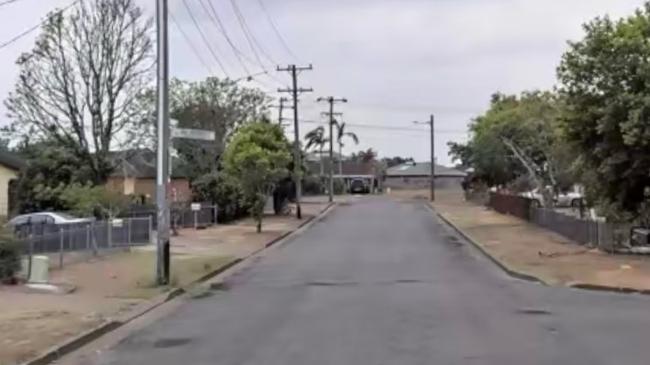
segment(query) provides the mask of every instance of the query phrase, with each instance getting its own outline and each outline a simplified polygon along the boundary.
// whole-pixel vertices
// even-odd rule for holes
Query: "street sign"
[[[172,138],[191,139],[197,140],[214,141],[216,138],[214,131],[202,130],[197,129],[177,128],[172,128],[171,135],[172,133]]]

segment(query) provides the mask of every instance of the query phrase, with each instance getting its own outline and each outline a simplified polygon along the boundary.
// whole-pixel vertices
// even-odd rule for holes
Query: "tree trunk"
[[[261,233],[262,231],[262,220],[260,216],[258,219],[257,217],[257,225],[256,227],[257,233]]]

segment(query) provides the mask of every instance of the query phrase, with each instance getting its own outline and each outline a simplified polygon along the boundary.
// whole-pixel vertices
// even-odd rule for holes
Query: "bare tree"
[[[68,16],[59,11],[52,13],[44,25],[33,50],[22,55],[17,61],[20,68],[20,74],[14,90],[5,102],[8,109],[8,116],[13,120],[11,131],[24,138],[51,140],[72,151],[82,162],[90,167],[93,175],[88,178],[98,183],[105,179],[112,169],[109,156],[110,148],[123,147],[134,142],[135,130],[142,119],[142,109],[137,107],[139,95],[151,80],[153,68],[152,55],[153,45],[149,34],[153,25],[152,18],[146,18],[134,0],[81,0]]]

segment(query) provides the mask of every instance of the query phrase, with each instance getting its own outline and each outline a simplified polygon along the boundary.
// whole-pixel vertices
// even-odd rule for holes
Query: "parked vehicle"
[[[525,192],[518,194],[521,196],[532,200],[531,205],[536,208],[542,207],[544,199],[543,196],[539,190],[540,189],[536,189],[534,190]]]
[[[53,212],[38,212],[36,213],[32,213],[20,215],[17,216],[8,221],[7,225],[11,227],[18,227],[26,225],[61,225],[91,223],[95,218],[79,218],[65,213]]]
[[[556,206],[561,207],[568,207],[579,208],[582,200],[585,198],[580,192],[571,191],[566,193],[558,194],[555,199]]]
[[[368,184],[362,179],[355,179],[351,181],[350,186],[350,192],[354,194],[369,194],[370,192],[370,188]]]
[[[584,195],[578,191],[573,190],[565,193],[556,194],[553,198],[554,206],[557,207],[566,207],[579,208],[582,200],[584,199]],[[519,195],[527,198],[532,200],[533,207],[541,207],[544,200],[543,196],[539,190],[540,189],[536,189],[531,191],[521,193]]]

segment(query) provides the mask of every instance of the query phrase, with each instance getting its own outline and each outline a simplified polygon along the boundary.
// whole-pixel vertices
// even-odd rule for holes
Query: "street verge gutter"
[[[462,237],[480,252],[485,257],[507,274],[516,279],[532,282],[548,286],[550,285],[538,277],[529,274],[520,272],[512,269],[488,252],[485,248],[469,235],[459,228],[445,216],[436,210],[431,205],[427,204],[427,208],[431,210],[435,215],[447,225],[453,229],[456,233]]]
[[[286,232],[268,242],[264,247],[251,253],[247,257],[234,259],[230,262],[199,278],[184,287],[175,288],[168,292],[163,293],[135,307],[126,314],[115,319],[109,320],[74,337],[52,347],[36,357],[21,363],[21,365],[44,365],[49,364],[70,353],[111,332],[169,302],[184,295],[189,289],[206,282],[210,288],[218,288],[224,280],[251,263],[270,249],[280,247],[287,243],[305,231],[313,224],[321,220],[334,209],[337,203],[330,203],[317,215],[306,219],[294,230]],[[211,278],[216,280],[211,283]]]
[[[503,271],[510,276],[517,279],[534,282],[546,286],[552,286],[538,277],[529,274],[523,273],[513,270],[491,254],[481,245],[469,235],[456,226],[453,222],[441,213],[435,210],[435,208],[427,204],[427,207],[441,220],[454,230],[458,234],[475,247],[481,254],[487,258]],[[619,287],[595,284],[583,283],[576,282],[565,285],[565,287],[575,289],[622,294],[631,294],[650,295],[650,290],[644,289],[639,289],[627,287]]]

